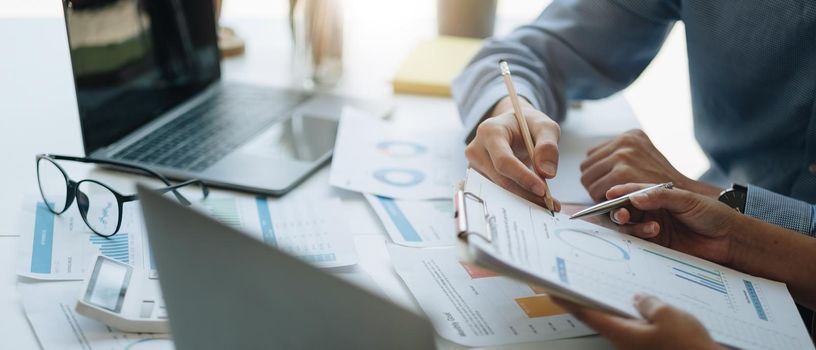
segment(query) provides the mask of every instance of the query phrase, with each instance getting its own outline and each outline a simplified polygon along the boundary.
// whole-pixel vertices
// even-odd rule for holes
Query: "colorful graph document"
[[[455,244],[453,217],[453,204],[451,200],[444,199],[438,200],[405,200],[365,194],[366,198],[383,224],[393,242],[400,245],[415,247],[450,246]]]
[[[106,238],[94,234],[83,221],[77,209],[72,207],[60,215],[53,215],[43,203],[31,197],[24,203],[17,270],[18,275],[41,280],[81,280],[85,278],[92,261],[98,253],[150,271],[153,278],[157,278],[154,264],[143,229],[140,209],[137,203],[126,203],[123,208],[122,226],[116,235]],[[193,205],[222,222],[244,230],[269,244],[273,245],[320,267],[332,267],[352,265],[358,261],[352,238],[348,233],[348,222],[341,216],[342,205],[339,199],[320,199],[317,203],[301,198],[293,200],[246,196],[212,197]]]
[[[604,308],[634,317],[641,317],[631,304],[635,293],[649,293],[696,316],[707,328],[715,340],[733,347],[749,349],[810,349],[814,348],[789,292],[784,284],[752,276],[630,236],[579,220],[571,220],[560,212],[553,217],[547,211],[506,191],[474,171],[469,171],[465,191],[470,198],[480,198],[485,207],[476,209],[476,199],[466,203],[468,229],[466,257],[479,263],[538,284],[550,291],[589,302]]]
[[[342,215],[343,209],[341,201],[336,198],[321,198],[317,200],[305,198],[294,198],[272,199],[263,196],[257,197],[243,196],[239,197],[210,197],[197,206],[221,222],[243,230],[251,234],[267,243],[320,267],[336,267],[357,264],[357,256],[352,236],[349,234],[348,223]]]
[[[390,245],[389,249],[394,267],[433,324],[439,335],[453,342],[468,346],[486,346],[557,339],[593,334],[591,330],[579,322],[558,306],[537,286],[525,284],[474,265],[460,262],[456,247],[416,249]]]
[[[18,289],[21,296],[24,310],[40,345],[46,350],[52,349],[67,350],[87,350],[102,349],[107,350],[146,349],[174,349],[174,345],[167,334],[146,334],[126,333],[113,329],[98,321],[76,313],[74,309],[83,283],[75,280],[59,282],[18,283]]]
[[[36,279],[49,280],[81,280],[86,277],[92,262],[97,254],[105,255],[121,262],[156,272],[143,231],[139,206],[134,203],[127,203],[123,206],[122,221],[119,233],[109,238],[98,236],[89,229],[75,207],[71,207],[61,215],[52,214],[39,197],[29,197],[24,203],[21,220],[21,233],[17,269],[18,275]],[[103,199],[93,198],[98,201]]]
[[[346,114],[341,120],[331,168],[331,185],[345,189],[399,199],[449,199],[456,183],[464,176],[468,164],[464,155],[464,146],[459,130],[405,130],[397,128],[385,122],[357,114]]]

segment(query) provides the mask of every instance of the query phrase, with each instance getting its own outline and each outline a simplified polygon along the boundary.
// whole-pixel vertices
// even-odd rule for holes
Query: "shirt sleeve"
[[[503,97],[507,95],[498,67],[498,60],[505,59],[511,65],[514,83],[519,94],[556,121],[563,121],[569,100],[600,99],[621,90],[635,80],[655,56],[677,18],[678,9],[675,0],[554,0],[533,23],[518,28],[508,36],[500,39],[489,39],[453,83],[452,89],[466,132],[470,135],[488,111]]]
[[[814,205],[755,186],[748,186],[748,189],[746,201],[745,214],[772,224],[813,236],[816,231],[816,216],[814,216]]]

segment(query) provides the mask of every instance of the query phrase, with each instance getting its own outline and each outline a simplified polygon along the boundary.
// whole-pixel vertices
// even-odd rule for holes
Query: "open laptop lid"
[[[64,9],[85,153],[89,154],[115,142],[206,88],[220,77],[220,60],[217,42],[213,2],[197,0],[62,0]]]
[[[157,266],[162,291],[168,310],[171,331],[178,349],[429,349],[435,347],[433,332],[429,322],[422,317],[391,302],[318,269],[287,254],[176,202],[139,186],[138,191],[151,247]]]

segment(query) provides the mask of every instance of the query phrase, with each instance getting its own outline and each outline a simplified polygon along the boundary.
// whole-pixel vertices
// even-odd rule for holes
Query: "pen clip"
[[[479,236],[488,242],[492,242],[494,234],[495,221],[489,213],[486,202],[478,196],[470,192],[458,190],[454,198],[456,227],[457,235],[460,239],[467,240],[469,235],[474,234]],[[478,220],[478,215],[469,215],[469,208],[473,205],[481,206],[481,222],[484,226],[484,232],[474,231],[471,223],[472,220]]]

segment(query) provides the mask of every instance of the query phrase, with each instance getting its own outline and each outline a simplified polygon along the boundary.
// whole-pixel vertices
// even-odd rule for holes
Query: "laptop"
[[[160,279],[161,290],[167,308],[172,336],[177,349],[435,349],[435,336],[428,320],[381,297],[325,272],[233,228],[227,226],[191,208],[182,206],[172,198],[159,195],[140,185],[138,190],[150,245]]]
[[[330,158],[340,114],[344,107],[353,106],[381,117],[391,111],[386,103],[245,84],[222,82],[213,1],[187,0],[159,1],[124,0],[63,0],[64,10],[83,141],[86,156],[127,162],[149,167],[170,178],[181,179],[197,178],[215,186],[278,196],[291,189]]]

